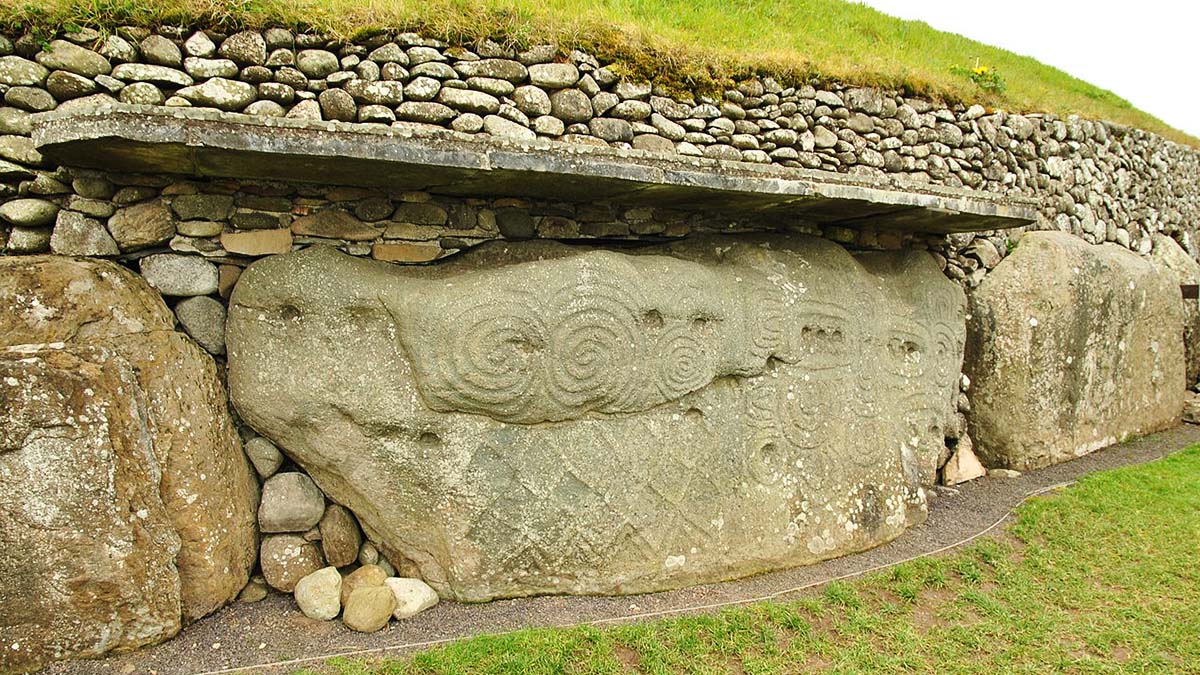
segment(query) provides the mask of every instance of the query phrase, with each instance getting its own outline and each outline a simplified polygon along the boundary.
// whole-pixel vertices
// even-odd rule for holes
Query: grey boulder
[[[263,486],[258,515],[260,530],[265,533],[305,532],[318,524],[325,512],[324,496],[308,476],[298,472],[286,472],[275,474],[266,480]]]
[[[356,259],[323,246],[261,260],[246,269],[232,297],[227,336],[231,395],[243,419],[286,451],[334,501],[355,511],[367,535],[401,569],[414,569],[442,595],[468,601],[546,593],[637,593],[725,579],[817,561],[878,545],[925,518],[924,486],[934,483],[946,427],[954,421],[964,327],[964,296],[925,252],[870,253],[856,257],[830,241],[799,237],[698,238],[630,253],[535,242],[486,244],[453,259],[418,269]]]
[[[1200,285],[1200,264],[1194,259],[1172,238],[1164,234],[1157,234],[1155,238],[1150,260],[1157,266],[1169,274],[1181,285]],[[1200,304],[1194,299],[1182,300],[1184,324],[1184,342],[1186,382],[1189,386],[1196,384],[1200,377]]]
[[[90,78],[111,73],[112,67],[108,59],[97,53],[64,40],[54,40],[42,51],[36,57],[40,64],[52,70],[64,70],[74,74]]]
[[[1185,389],[1182,314],[1176,279],[1118,244],[1092,245],[1066,232],[1038,232],[1025,233],[1018,246],[970,294],[971,308],[964,370],[971,380],[969,426],[978,457],[988,467],[1027,470],[1065,461],[1132,437],[1172,426],[1179,422]]]

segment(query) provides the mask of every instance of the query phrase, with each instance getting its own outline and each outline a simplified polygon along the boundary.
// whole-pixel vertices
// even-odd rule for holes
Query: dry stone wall
[[[31,36],[0,36],[0,245],[5,256],[44,254],[106,258],[141,276],[173,310],[152,340],[114,356],[100,349],[52,349],[28,358],[4,354],[4,365],[25,380],[35,367],[63,391],[88,390],[87,382],[64,379],[72,369],[95,379],[97,396],[111,394],[117,380],[140,391],[148,421],[128,432],[166,438],[157,444],[105,449],[119,467],[131,453],[157,457],[166,475],[159,492],[121,485],[146,507],[153,550],[137,551],[149,576],[209,579],[154,599],[162,606],[118,608],[138,615],[126,637],[98,643],[81,631],[69,640],[44,637],[61,627],[16,618],[37,629],[15,641],[31,651],[0,651],[21,667],[74,654],[92,654],[158,640],[234,597],[255,601],[271,589],[296,593],[304,612],[372,629],[437,602],[420,581],[393,578],[425,576],[443,592],[471,599],[556,590],[543,576],[512,583],[479,577],[484,562],[423,555],[419,533],[394,533],[370,506],[353,511],[355,496],[311,455],[292,454],[303,445],[264,418],[253,426],[288,442],[283,449],[236,418],[192,431],[221,448],[215,455],[192,457],[161,419],[193,417],[224,406],[220,382],[226,368],[226,307],[243,270],[260,258],[321,246],[353,256],[401,265],[429,264],[479,245],[529,239],[566,240],[624,252],[631,245],[728,234],[779,237],[814,236],[868,258],[932,256],[936,269],[973,295],[1022,240],[1018,230],[944,236],[863,228],[820,227],[801,221],[765,222],[751,214],[498,197],[484,199],[340,186],[102,172],[55,166],[38,153],[30,138],[32,114],[114,101],[153,106],[200,106],[258,116],[335,120],[353,124],[432,125],[466,133],[582,144],[907,179],[1038,199],[1038,228],[1156,258],[1185,279],[1195,265],[1200,207],[1200,153],[1148,133],[1103,122],[944,105],[891,91],[749,78],[714,96],[680,95],[655,84],[622,80],[617,65],[543,44],[519,51],[489,42],[460,47],[410,34],[378,35],[353,44],[277,29],[237,33],[125,27],[104,35],[86,29],[45,43]],[[969,377],[949,388],[935,436],[911,475],[892,481],[897,493],[961,479],[973,462],[971,428],[979,427]],[[215,501],[194,506],[171,501],[169,480],[193,480],[240,442],[262,489],[259,497],[245,463],[235,471],[237,514],[218,514],[213,522],[235,519],[240,534],[209,550],[213,537],[184,523],[197,508],[219,511]],[[82,401],[52,412],[32,405],[39,392],[29,389],[5,411],[38,426],[58,414],[88,414]],[[151,380],[177,378],[184,358],[202,393],[181,399]],[[559,588],[605,592],[649,588],[653,572],[628,583],[592,579]],[[75,339],[92,342],[118,314],[80,321]],[[895,535],[898,525],[830,544],[847,550]],[[143,358],[148,349],[176,354],[136,373],[124,363]],[[678,583],[721,576],[712,568],[677,573]],[[231,561],[231,575],[209,574],[209,555]],[[808,554],[779,553],[775,562],[828,555],[806,547]],[[373,440],[400,433],[372,419]],[[501,412],[496,427],[531,422]],[[491,549],[467,537],[458,552]],[[395,591],[393,602],[377,591],[381,579]],[[112,598],[126,592],[123,577],[111,586]],[[172,322],[207,353],[168,329]],[[460,417],[479,414],[445,402]],[[362,605],[350,608],[358,583]],[[340,577],[356,565],[367,573]],[[468,575],[456,566],[479,563]],[[305,255],[338,257],[326,250]]]
[[[876,89],[783,84],[769,78],[740,81],[719,96],[672,97],[658,86],[621,80],[614,69],[583,52],[562,53],[548,44],[519,51],[488,42],[467,49],[410,34],[380,35],[352,45],[279,29],[225,35],[163,27],[156,32],[130,27],[105,36],[86,30],[44,44],[30,36],[0,37],[0,135],[0,179],[11,183],[0,198],[65,194],[51,177],[36,171],[45,168],[27,140],[29,113],[112,100],[148,105],[203,106],[255,115],[286,116],[378,124],[433,124],[465,132],[586,143],[854,173],[903,175],[916,180],[1038,197],[1042,200],[1041,228],[1069,231],[1093,243],[1110,241],[1148,254],[1156,232],[1171,235],[1194,257],[1200,163],[1197,152],[1134,128],[1051,115],[1016,115],[975,106],[945,106]],[[10,252],[46,250],[51,207],[30,202],[11,208]],[[955,239],[952,267],[967,277],[992,257],[989,251],[967,251],[972,237]],[[69,233],[90,232],[92,226],[67,212],[62,227]]]

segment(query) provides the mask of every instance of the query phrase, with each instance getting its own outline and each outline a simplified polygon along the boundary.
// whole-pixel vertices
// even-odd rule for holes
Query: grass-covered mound
[[[1076,114],[1135,126],[1199,147],[1200,140],[1178,131],[1113,94],[1035,60],[929,27],[923,22],[904,21],[844,0],[735,0],[719,2],[673,0],[0,0],[0,27],[11,32],[31,30],[43,35],[77,25],[102,29],[128,24],[148,26],[163,24],[227,28],[278,26],[313,29],[348,38],[381,30],[414,30],[453,42],[468,43],[488,37],[521,45],[545,42],[583,48],[623,64],[632,76],[653,77],[687,89],[716,90],[733,78],[752,72],[775,75],[785,81],[833,81],[891,87],[948,101],[976,102],[1013,111]]]

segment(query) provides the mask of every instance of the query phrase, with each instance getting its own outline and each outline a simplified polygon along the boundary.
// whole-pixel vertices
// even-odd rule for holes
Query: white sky
[[[1192,135],[1200,137],[1200,3],[1195,0],[1139,0],[1135,2],[1116,2],[1112,0],[1006,0],[984,3],[967,0],[857,0],[884,13],[906,19],[924,21],[936,29],[956,33],[1036,59],[1117,94],[1139,108]]]

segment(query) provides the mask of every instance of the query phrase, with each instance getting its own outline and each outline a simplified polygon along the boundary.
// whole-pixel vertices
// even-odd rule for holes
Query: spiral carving
[[[687,324],[676,323],[666,327],[659,337],[656,352],[657,384],[660,394],[667,400],[673,400],[705,386],[712,377],[711,358],[702,341]]]
[[[588,408],[618,411],[627,409],[640,398],[638,367],[645,357],[645,338],[637,319],[640,313],[638,303],[627,291],[612,283],[589,281],[584,288],[581,283],[560,289],[555,302],[555,321],[550,340],[549,378],[547,384],[548,393],[555,402],[569,409]]]
[[[771,278],[754,273],[746,285],[742,302],[748,315],[748,327],[750,338],[750,349],[753,359],[764,362],[773,355],[781,351],[785,343],[786,309],[778,288]]]
[[[954,336],[954,328],[944,323],[939,323],[934,325],[932,332],[934,353],[934,385],[941,388],[952,388],[957,378],[957,355],[961,349],[961,345]]]
[[[824,398],[812,387],[803,387],[798,384],[778,387],[777,415],[783,436],[796,447],[808,449],[819,447],[825,440],[821,424],[824,414],[820,401]]]
[[[509,293],[469,306],[457,315],[455,324],[461,328],[454,336],[453,343],[439,352],[442,367],[437,369],[441,396],[454,401],[463,409],[515,417],[528,407],[538,393],[537,381],[547,340],[546,331],[534,297],[521,293]]]

